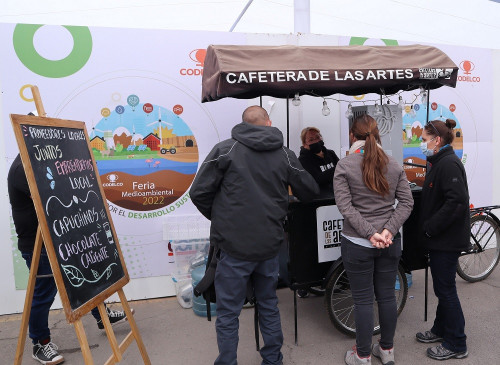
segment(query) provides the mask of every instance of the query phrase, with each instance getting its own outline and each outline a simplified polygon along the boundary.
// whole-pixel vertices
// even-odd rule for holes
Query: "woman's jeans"
[[[395,238],[392,245],[385,249],[368,248],[353,243],[342,236],[341,245],[341,253],[343,262],[350,284],[354,305],[354,310],[356,329],[356,344],[358,356],[365,357],[370,356],[374,324],[373,306],[375,297],[377,301],[381,331],[380,346],[384,349],[389,349],[393,347],[393,341],[397,320],[397,307],[395,295],[395,282],[399,260],[401,256],[401,238]]]
[[[431,332],[443,338],[444,340],[442,345],[449,350],[456,352],[462,352],[467,350],[466,341],[466,336],[464,332],[465,321],[460,302],[458,296],[456,286],[456,272],[459,254],[461,253],[457,252],[429,251],[430,262],[430,266],[435,294],[439,300],[436,312],[436,317]]]
[[[48,324],[49,311],[57,293],[57,288],[53,276],[47,277],[37,277],[34,290],[29,321],[29,336],[34,344],[45,339],[50,338],[50,332]],[[42,249],[40,257],[37,275],[51,275],[52,273],[48,256],[44,248]],[[25,260],[28,267],[30,270],[33,256],[33,251],[22,251],[22,256]],[[96,320],[100,319],[98,308],[93,308],[92,314]]]

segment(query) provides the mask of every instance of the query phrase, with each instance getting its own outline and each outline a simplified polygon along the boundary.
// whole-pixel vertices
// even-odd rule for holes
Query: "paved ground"
[[[211,364],[217,355],[214,323],[197,316],[189,309],[180,308],[175,297],[132,302],[136,312],[135,316],[153,365],[173,364],[186,365]],[[285,365],[330,364],[343,364],[343,355],[353,344],[354,340],[338,332],[330,322],[321,297],[298,299],[299,335],[298,347],[294,343],[293,298],[290,289],[280,289],[278,293],[285,341],[283,349]],[[500,271],[498,267],[489,278],[482,282],[470,284],[457,277],[459,292],[466,318],[466,332],[468,336],[469,358],[461,360],[450,360],[446,363],[465,365],[474,364],[500,364],[500,350],[497,342],[500,337]],[[413,283],[407,303],[399,319],[395,342],[396,360],[398,364],[413,365],[436,364],[437,362],[426,357],[425,352],[428,345],[418,343],[414,338],[416,332],[431,328],[436,302],[431,290],[429,306],[429,321],[424,323],[424,271],[414,272]],[[76,335],[72,326],[66,323],[64,315],[61,311],[53,311],[49,317],[53,340],[59,345],[61,354],[66,358],[65,364],[84,364]],[[241,316],[240,329],[239,365],[260,365],[260,355],[256,352],[253,337],[253,309],[244,309]],[[0,346],[2,354],[1,364],[12,364],[14,359],[20,322],[20,315],[0,316]],[[104,364],[111,352],[105,333],[99,330],[89,313],[83,320],[95,364]],[[132,342],[120,364],[138,365],[142,362],[137,346]],[[129,332],[128,323],[116,325],[114,329],[119,341]],[[31,357],[31,347],[28,338],[24,353],[23,364],[37,364]],[[375,358],[373,364],[381,364]]]

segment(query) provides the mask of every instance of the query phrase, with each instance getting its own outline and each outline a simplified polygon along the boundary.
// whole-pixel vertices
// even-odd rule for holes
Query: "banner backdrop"
[[[239,121],[246,102],[236,101],[207,104],[201,104],[200,88],[206,47],[213,42],[239,44],[245,42],[245,36],[241,34],[76,27],[72,26],[48,26],[21,24],[0,24],[2,55],[2,71],[0,72],[4,113],[2,116],[8,167],[17,154],[18,150],[8,118],[9,113],[27,113],[35,109],[29,85],[38,85],[46,112],[52,117],[86,122],[91,145],[131,278],[168,275],[174,270],[172,250],[168,240],[164,240],[162,227],[166,218],[173,215],[197,213],[190,201],[188,191],[198,167],[214,144],[222,138],[228,138],[231,127]],[[26,265],[16,251],[17,244],[14,238],[13,243],[16,273],[26,272]],[[13,238],[15,233],[11,222]]]
[[[46,112],[52,117],[85,122],[113,220],[131,278],[170,275],[175,269],[171,247],[163,235],[163,226],[168,217],[197,214],[187,192],[199,166],[215,143],[230,136],[231,128],[241,120],[241,113],[249,101],[229,98],[201,105],[201,79],[206,48],[210,44],[302,44],[347,45],[351,44],[392,45],[409,43],[323,36],[250,35],[230,33],[101,28],[73,26],[50,26],[19,24],[0,24],[2,113],[5,153],[8,168],[18,152],[8,115],[27,113],[35,109],[29,86],[35,84],[39,87]],[[460,68],[456,89],[445,87],[431,91],[430,119],[454,117],[459,129],[457,140],[461,147],[457,150],[467,169],[472,203],[477,206],[492,204],[492,63],[490,50],[434,45],[444,51]],[[404,160],[418,163],[423,161],[418,145],[426,110],[417,90],[401,94],[407,103],[403,117]],[[363,95],[355,97],[342,96],[340,119],[333,117],[336,127],[340,122],[342,151],[348,146],[347,120],[344,115],[349,101],[356,103],[379,100],[378,96]],[[16,248],[15,230],[11,221],[11,232],[16,286],[22,289],[27,269]],[[301,121],[311,117],[302,114],[308,106],[290,108],[291,119]],[[409,171],[417,182],[423,171]],[[392,97],[392,102],[398,103],[397,97]],[[290,140],[297,140],[298,136],[292,135]]]

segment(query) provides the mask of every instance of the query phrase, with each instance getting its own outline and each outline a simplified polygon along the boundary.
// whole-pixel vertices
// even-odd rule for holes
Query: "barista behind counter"
[[[333,187],[333,178],[336,166],[339,159],[335,152],[324,147],[323,139],[319,129],[315,127],[307,127],[302,130],[301,135],[302,146],[300,150],[299,160],[306,171],[307,171],[311,174],[318,184],[320,188],[320,193],[319,198],[334,198]]]

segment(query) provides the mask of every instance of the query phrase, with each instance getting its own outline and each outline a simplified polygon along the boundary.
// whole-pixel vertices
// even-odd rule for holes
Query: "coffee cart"
[[[289,138],[289,100],[304,95],[326,97],[334,94],[355,95],[373,93],[384,96],[421,88],[429,95],[430,90],[444,86],[455,87],[459,68],[445,53],[435,47],[419,45],[394,46],[256,46],[210,45],[207,50],[204,66],[202,90],[202,102],[210,102],[229,97],[247,99],[259,97],[262,105],[262,95],[287,99],[287,142]],[[321,199],[306,203],[297,201],[291,197],[286,225],[288,236],[288,273],[289,285],[292,290],[312,288],[320,293],[325,291],[325,306],[335,327],[349,335],[355,335],[352,297],[340,254],[339,224],[334,223],[342,219],[333,199]],[[415,185],[411,190],[415,201],[414,210],[402,228],[403,252],[398,273],[399,287],[396,291],[398,314],[403,310],[408,292],[406,273],[427,267],[427,258],[417,241],[418,209],[421,189]],[[499,233],[500,221],[490,211],[496,207],[484,207],[489,209],[472,213],[481,218],[471,221],[482,224],[476,231],[476,238],[472,237],[471,253],[482,254],[488,243],[482,243],[483,238],[494,242],[493,253],[488,260],[488,266],[477,277],[486,277],[496,265],[500,256]],[[295,322],[295,339],[297,343],[297,300],[294,294]],[[375,319],[375,334],[380,330],[377,317]],[[327,231],[330,235],[326,242],[323,233]],[[427,273],[426,269],[426,299],[427,295]],[[427,123],[429,108],[427,104]]]

